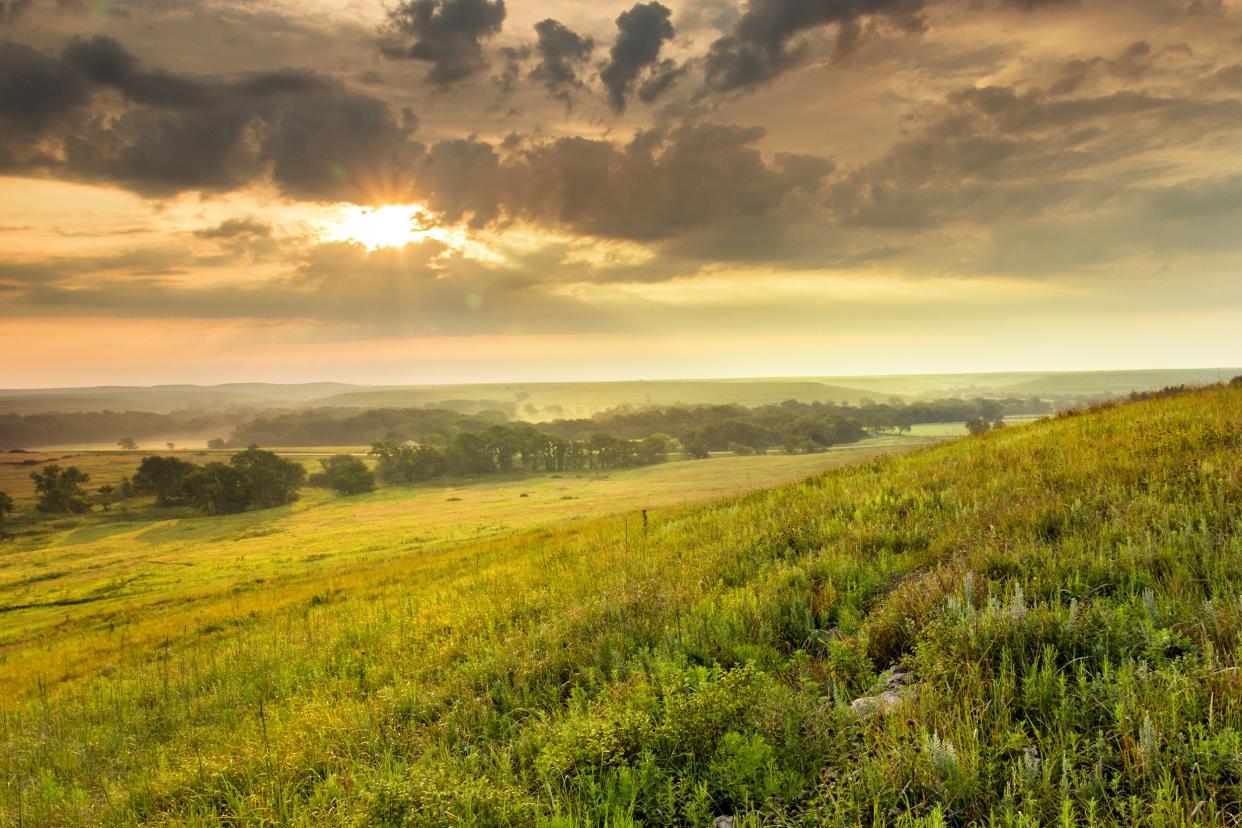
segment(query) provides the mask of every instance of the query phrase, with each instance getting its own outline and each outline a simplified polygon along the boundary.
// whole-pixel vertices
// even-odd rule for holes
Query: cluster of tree
[[[680,443],[690,457],[705,457],[711,452],[731,451],[740,454],[763,452],[776,448],[792,452],[818,451],[833,445],[857,441],[865,436],[865,428],[853,407],[790,401],[786,403],[749,408],[742,405],[674,406],[639,409],[616,409],[598,414],[589,419],[555,421],[544,426],[554,435],[570,439],[589,439],[598,434],[609,434],[623,439],[656,434]]]
[[[373,444],[370,453],[378,459],[377,469],[380,479],[386,482],[416,482],[446,475],[464,475],[504,473],[520,470],[527,472],[630,468],[662,462],[677,446],[674,440],[664,435],[652,435],[640,440],[627,440],[600,433],[583,440],[571,440],[546,433],[529,424],[493,425],[483,432],[460,432],[448,446],[401,444],[391,441],[380,441]]]
[[[298,463],[280,457],[272,452],[252,447],[231,456],[229,463],[213,462],[201,466],[177,457],[150,456],[143,459],[132,479],[122,486],[132,486],[133,493],[154,495],[158,506],[189,505],[211,515],[240,512],[253,508],[267,508],[287,504],[296,498],[297,491],[306,481],[305,469]]]
[[[0,447],[11,448],[87,443],[114,444],[124,435],[132,439],[150,439],[169,434],[199,434],[215,432],[227,432],[246,419],[253,416],[253,412],[178,411],[166,414],[130,411],[121,412],[104,410],[97,412],[53,412],[23,415],[15,414],[0,414]]]
[[[343,495],[354,495],[373,491],[375,486],[375,475],[363,460],[347,454],[340,454],[319,462],[323,470],[312,475],[308,481],[311,486],[329,488]]]
[[[798,452],[816,450],[861,439],[867,431],[905,430],[918,423],[962,422],[978,417],[992,423],[1007,414],[1040,413],[1050,408],[1038,399],[995,400],[979,398],[905,402],[895,399],[883,404],[867,400],[857,405],[816,402],[804,403],[791,400],[779,404],[750,407],[738,405],[692,406],[668,406],[638,409],[620,408],[597,414],[589,419],[559,420],[544,425],[551,433],[579,440],[597,432],[625,438],[663,432],[679,439],[691,455],[705,451],[764,451],[775,448]]]
[[[505,412],[499,411],[465,414],[445,409],[415,408],[379,408],[366,410],[321,408],[261,418],[239,425],[228,445],[316,446],[335,445],[367,445],[382,441],[403,442],[412,440],[421,444],[448,446],[459,432],[480,432],[510,419]]]

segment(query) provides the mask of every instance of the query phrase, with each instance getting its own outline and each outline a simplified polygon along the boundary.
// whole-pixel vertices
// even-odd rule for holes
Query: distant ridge
[[[359,385],[335,382],[289,384],[267,383],[231,383],[206,386],[187,384],[30,389],[0,389],[0,414],[134,410],[161,413],[184,409],[254,409],[328,407],[404,407],[456,403],[514,405],[520,417],[524,409],[562,408],[566,415],[583,416],[609,407],[684,404],[769,404],[791,399],[807,402],[856,402],[863,399],[964,396],[1020,396],[1043,395],[1055,398],[1094,398],[1114,396],[1171,385],[1215,383],[1242,374],[1242,367],[1111,371],[966,373],[944,374],[571,382],[523,382],[417,385]]]

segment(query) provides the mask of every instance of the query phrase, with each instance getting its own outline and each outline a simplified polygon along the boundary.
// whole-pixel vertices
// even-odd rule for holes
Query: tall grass
[[[6,702],[0,733],[2,818],[19,824],[518,825],[709,825],[716,815],[737,815],[741,825],[1226,825],[1242,820],[1242,537],[1242,391],[1215,389],[996,432],[705,507],[612,517],[450,549],[432,566],[395,562],[324,589],[283,612],[237,615],[124,656],[96,679]],[[897,667],[913,682],[892,709],[862,717],[849,707]]]

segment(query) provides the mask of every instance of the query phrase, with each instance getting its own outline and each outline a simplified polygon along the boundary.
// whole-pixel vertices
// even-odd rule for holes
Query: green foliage
[[[373,491],[375,486],[375,474],[369,469],[364,461],[354,456],[341,454],[320,461],[323,472],[315,476],[321,479],[312,482],[330,488],[342,495],[355,495]]]
[[[184,481],[183,487],[188,503],[209,515],[229,514],[245,511],[252,503],[252,484],[246,474],[235,466],[213,461],[193,471]]]
[[[0,743],[0,806],[8,821],[35,824],[711,825],[716,816],[735,815],[740,825],[1228,825],[1237,821],[1242,748],[1242,392],[1220,388],[1093,411],[869,463],[704,508],[656,511],[640,532],[636,514],[580,521],[569,527],[401,555],[405,536],[378,543],[384,563],[229,613],[200,635],[177,623],[163,639],[122,657],[114,671],[48,692],[8,700]],[[910,676],[889,710],[862,715],[850,703],[884,689],[898,671]]]
[[[305,483],[306,473],[304,466],[269,451],[253,447],[233,455],[230,459],[230,464],[245,479],[251,505],[258,508],[268,508],[288,504],[296,498],[297,489]]]
[[[11,497],[6,492],[0,492],[0,533],[2,533],[4,525],[9,515],[13,513],[15,509],[15,504]]]
[[[162,506],[171,506],[185,501],[185,485],[187,480],[197,467],[192,462],[171,456],[150,456],[143,458],[132,479],[135,491],[139,494],[154,495],[157,503]]]
[[[63,469],[57,464],[49,464],[40,472],[31,473],[38,499],[37,508],[40,512],[56,514],[85,512],[89,510],[90,505],[82,486],[90,481],[90,476],[82,472],[74,465]]]

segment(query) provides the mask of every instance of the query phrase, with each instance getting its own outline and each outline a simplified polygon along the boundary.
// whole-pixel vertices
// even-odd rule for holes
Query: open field
[[[173,632],[182,634],[235,616],[240,607],[267,609],[335,589],[334,578],[402,556],[426,557],[452,546],[632,509],[667,507],[713,499],[797,480],[824,470],[919,445],[890,439],[813,455],[720,458],[674,462],[632,470],[457,481],[455,485],[388,487],[371,494],[346,498],[322,490],[306,489],[299,501],[288,507],[211,518],[183,509],[157,509],[144,500],[139,508],[40,521],[0,549],[0,681],[17,690],[79,677],[111,662],[122,644],[154,644]],[[78,454],[66,460],[108,482],[133,471],[137,454]],[[312,465],[321,452],[282,452]],[[29,479],[23,488],[10,486],[25,502],[34,503]]]
[[[384,523],[352,520],[345,505],[332,522],[309,499],[275,520],[314,522],[320,534],[355,532],[388,549],[370,565],[313,583],[282,586],[288,609],[263,605],[262,590],[239,590],[227,615],[196,625],[183,614],[159,642],[104,639],[69,622],[24,645],[19,658],[73,664],[72,641],[113,646],[112,662],[78,683],[42,691],[24,684],[6,697],[0,744],[3,814],[24,824],[709,825],[717,814],[740,815],[740,825],[1150,825],[1233,824],[1242,805],[1242,391],[1212,390],[993,432],[708,505],[654,509],[645,531],[634,514],[596,518],[422,552],[386,527],[404,513],[399,500],[375,499]],[[301,555],[284,533],[238,538],[263,527],[254,513],[226,530],[259,557]],[[74,566],[72,541],[46,547],[22,568]],[[210,532],[174,519],[146,541],[176,548],[178,533]],[[892,700],[851,705],[888,677]],[[727,470],[714,459],[698,465],[708,475]]]

